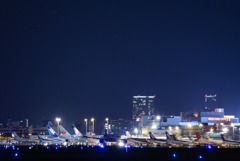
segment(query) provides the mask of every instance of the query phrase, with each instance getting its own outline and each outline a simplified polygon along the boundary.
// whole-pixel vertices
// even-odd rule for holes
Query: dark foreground
[[[207,161],[240,161],[240,148],[224,148],[222,149],[214,148],[208,149],[210,148],[135,148],[129,147],[131,148],[107,147],[102,148],[100,147],[82,147],[82,146],[55,148],[57,147],[50,147],[50,148],[38,146],[33,147],[30,150],[28,146],[23,146],[17,147],[6,148],[2,147],[0,149],[0,161],[12,160],[37,161],[51,161],[55,160],[60,161],[130,161],[128,160],[135,161],[176,161],[180,160],[189,161],[196,161],[200,160]]]

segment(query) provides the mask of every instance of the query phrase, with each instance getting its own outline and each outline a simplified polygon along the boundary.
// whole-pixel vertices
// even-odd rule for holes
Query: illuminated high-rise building
[[[154,115],[155,109],[155,96],[133,96],[133,108],[132,119],[134,124],[136,125],[136,123],[140,121],[141,116],[150,116]]]
[[[203,111],[213,111],[216,107],[217,109],[216,104],[216,99],[217,95],[215,94],[213,95],[209,94],[211,95],[205,94],[204,99],[205,97],[205,110]]]

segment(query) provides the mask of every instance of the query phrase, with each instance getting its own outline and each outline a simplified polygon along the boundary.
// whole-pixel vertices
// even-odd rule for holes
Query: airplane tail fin
[[[17,134],[16,132],[12,132],[12,137],[15,138],[20,138]]]
[[[149,132],[150,139],[155,140],[156,140],[156,137],[151,133],[153,132]]]
[[[106,128],[104,131],[104,136],[107,136],[108,134],[108,132]]]
[[[172,140],[172,139],[167,131],[165,132],[167,140]]]
[[[81,132],[73,125],[72,126],[72,127],[76,136],[80,137],[83,136]]]
[[[42,138],[40,135],[39,136],[38,134],[38,138],[41,142]]]
[[[132,137],[129,131],[126,131],[126,136],[127,138],[131,138]]]
[[[58,135],[51,126],[47,125],[49,135],[52,137],[58,137]]]
[[[223,134],[221,134],[222,141],[226,141],[226,140]]]
[[[209,140],[210,140],[212,139],[208,136],[210,135],[205,134],[205,138]]]
[[[60,135],[66,137],[70,137],[71,136],[67,130],[61,125],[59,125],[59,129]]]
[[[197,140],[201,139],[201,137],[199,133],[197,132],[195,133]]]
[[[171,135],[173,139],[173,140],[177,141],[178,140],[176,136],[177,135]]]

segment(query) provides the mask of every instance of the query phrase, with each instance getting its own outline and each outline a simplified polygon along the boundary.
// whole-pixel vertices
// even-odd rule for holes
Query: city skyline
[[[240,115],[240,94],[239,86],[240,78],[240,52],[240,24],[239,20],[240,14],[239,3],[235,1],[228,2],[208,1],[181,2],[177,1],[166,2],[156,1],[151,2],[117,1],[108,1],[104,3],[99,1],[73,2],[56,1],[46,2],[39,1],[23,2],[0,1],[0,17],[2,21],[0,27],[1,41],[0,56],[0,104],[1,110],[0,121],[17,118],[27,118],[36,125],[43,118],[52,118],[59,117],[63,118],[63,123],[71,124],[74,120],[81,121],[87,117],[93,117],[97,120],[102,120],[106,117],[117,119],[122,118],[131,119],[132,111],[132,96],[139,95],[156,95],[155,109],[160,114],[172,114],[177,115],[182,111],[199,111],[204,109],[204,94],[217,94],[217,105],[225,110],[226,114]]]

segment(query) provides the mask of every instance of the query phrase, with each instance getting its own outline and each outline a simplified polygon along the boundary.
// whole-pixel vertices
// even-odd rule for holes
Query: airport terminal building
[[[171,133],[182,135],[190,135],[195,133],[196,131],[201,132],[223,132],[227,133],[227,131],[230,135],[235,132],[235,137],[239,137],[239,119],[232,115],[225,115],[224,110],[223,108],[217,108],[213,111],[195,112],[182,112],[181,111],[180,116],[154,116],[156,115],[150,116],[142,116],[138,127],[140,128],[136,131],[138,131],[139,135],[148,135],[148,132],[152,132],[156,134],[162,135],[165,131],[169,131]]]

